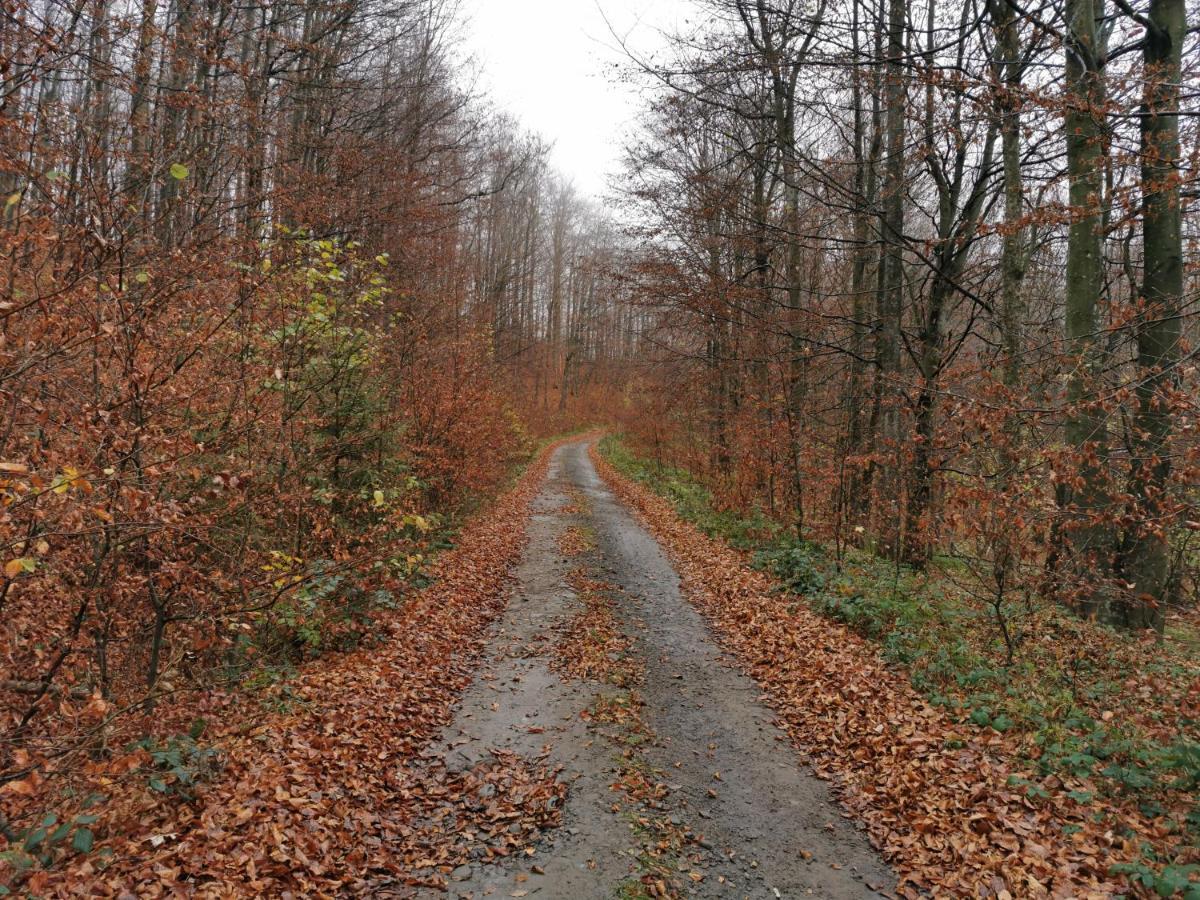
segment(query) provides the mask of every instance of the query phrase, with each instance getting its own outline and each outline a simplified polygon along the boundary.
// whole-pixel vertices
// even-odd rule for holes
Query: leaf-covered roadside
[[[598,470],[617,494],[635,509],[671,556],[690,597],[751,675],[759,682],[798,747],[809,756],[818,774],[836,781],[844,804],[865,821],[872,839],[903,876],[897,892],[911,898],[928,889],[940,895],[1000,897],[1107,897],[1131,888],[1111,873],[1114,863],[1138,861],[1143,842],[1174,853],[1178,839],[1130,807],[1115,804],[1101,821],[1080,799],[1092,787],[1086,779],[1036,775],[1018,770],[1016,742],[1004,734],[959,726],[917,694],[902,673],[887,666],[877,649],[845,626],[831,622],[781,595],[772,579],[748,567],[742,555],[678,518],[669,502],[620,474],[591,448]]]
[[[248,724],[245,733],[222,746],[223,768],[220,779],[199,790],[194,802],[164,802],[147,792],[128,796],[95,826],[113,861],[101,870],[93,854],[64,871],[37,871],[21,888],[44,895],[117,895],[160,896],[183,892],[225,896],[306,895],[369,891],[421,881],[433,883],[466,855],[466,837],[485,843],[493,856],[515,852],[538,827],[556,822],[563,790],[551,772],[514,759],[475,773],[454,774],[420,760],[419,750],[449,718],[451,707],[469,680],[489,623],[504,608],[504,584],[522,549],[529,504],[546,472],[549,448],[543,451],[514,487],[464,529],[459,546],[440,557],[433,566],[434,584],[383,623],[388,637],[380,649],[359,651],[308,670],[291,685],[292,709]]]

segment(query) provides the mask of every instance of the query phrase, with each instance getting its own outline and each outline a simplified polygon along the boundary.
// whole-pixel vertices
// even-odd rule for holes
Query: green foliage
[[[671,502],[680,517],[694,525],[710,537],[719,537],[738,549],[753,551],[780,532],[781,528],[758,510],[749,515],[743,515],[734,510],[717,508],[712,492],[694,479],[685,469],[662,465],[639,457],[618,440],[610,435],[600,441],[600,451],[616,469],[632,479],[644,484]]]
[[[286,591],[278,602],[260,615],[249,643],[256,651],[252,654],[262,659],[292,663],[315,656],[326,650],[352,651],[376,630],[375,611],[396,608],[398,602],[392,592],[385,590],[367,590],[355,579],[328,560],[317,560],[307,567],[293,565],[300,561],[279,555],[280,566],[288,568],[288,573],[276,579],[276,585]]]
[[[1196,805],[1186,813],[1184,822],[1189,832],[1195,835],[1200,834],[1200,805]]]
[[[271,476],[294,500],[301,540],[284,533],[250,504],[235,513],[248,522],[268,580],[252,621],[240,624],[233,650],[226,655],[227,676],[234,681],[251,672],[256,683],[271,684],[286,676],[296,664],[324,652],[351,650],[378,633],[377,611],[396,608],[398,601],[392,590],[398,581],[423,587],[428,553],[441,547],[450,524],[443,516],[411,514],[431,487],[415,475],[405,456],[402,417],[391,405],[387,369],[379,364],[386,334],[397,325],[382,315],[390,291],[384,276],[387,256],[365,257],[356,243],[318,238],[283,227],[261,269],[288,315],[258,336],[254,361],[269,374],[261,386],[280,395],[282,425],[292,437],[286,451],[271,459]],[[314,546],[302,540],[307,520],[330,525],[337,547],[351,551],[371,549],[371,561],[352,572],[323,557],[329,541]],[[231,534],[246,530],[240,521]]]
[[[149,754],[150,764],[141,768],[141,773],[145,776],[147,787],[152,791],[163,794],[177,796],[187,800],[193,799],[195,787],[201,782],[211,778],[220,770],[220,757],[216,749],[198,742],[205,728],[204,720],[197,720],[186,734],[174,735],[161,742],[151,737],[145,738],[135,745]]]
[[[15,832],[7,850],[0,853],[0,861],[17,873],[37,868],[49,869],[73,854],[89,854],[94,852],[102,859],[113,855],[109,847],[96,852],[96,834],[93,827],[100,817],[85,811],[106,802],[106,798],[94,793],[80,807],[78,814],[65,817],[50,811],[40,817],[32,827]],[[147,737],[130,748],[144,750],[151,758],[136,771],[150,791],[189,800],[194,799],[194,788],[202,781],[212,778],[220,769],[220,758],[214,748],[198,743],[204,731],[204,721],[198,719],[186,734],[177,734],[162,741]],[[8,893],[8,888],[0,889],[0,895]]]
[[[1025,778],[1015,775],[1011,775],[1008,779],[1008,785],[1014,787],[1018,787],[1022,789],[1028,799],[1033,800],[1049,800],[1050,794],[1042,786]]]
[[[1200,900],[1200,881],[1193,880],[1192,876],[1200,876],[1200,865],[1191,864],[1183,865],[1166,865],[1160,868],[1151,862],[1117,863],[1109,870],[1114,874],[1125,875],[1131,883],[1150,889],[1158,896],[1165,898],[1176,896],[1181,896],[1188,900]]]
[[[1045,774],[1063,772],[1075,777],[1097,777],[1111,789],[1136,794],[1165,789],[1193,790],[1200,781],[1200,745],[1183,739],[1164,747],[1127,734],[1116,728],[1100,725],[1086,716],[1077,716],[1066,723],[1072,729],[1088,729],[1082,733],[1061,728],[1046,728],[1035,733],[1034,741],[1043,750],[1037,764]],[[1156,804],[1146,806],[1144,813],[1151,817],[1158,815]]]
[[[383,339],[377,314],[389,292],[382,274],[387,258],[362,259],[356,244],[309,238],[296,232],[289,245],[292,256],[283,271],[281,286],[285,300],[296,313],[286,324],[266,334],[267,345],[275,348],[267,362],[276,374],[263,386],[282,393],[287,417],[309,420],[308,441],[293,448],[299,457],[288,464],[302,472],[316,502],[330,506],[337,515],[360,519],[373,514],[375,491],[387,491],[405,482],[407,474],[399,455],[399,425],[388,409],[388,385],[381,383],[379,367],[372,365]]]
[[[49,812],[41,816],[32,827],[17,831],[9,849],[0,854],[0,860],[18,872],[37,867],[49,868],[70,854],[86,854],[92,852],[96,837],[91,826],[98,820],[98,816],[84,812],[62,819],[57,813]],[[103,801],[103,797],[97,795],[89,798],[82,806],[86,810]]]
[[[1175,780],[1171,786],[1177,789],[1190,791],[1200,787],[1200,743],[1187,740],[1180,740],[1163,749],[1159,759],[1161,766],[1175,775]]]
[[[778,579],[787,590],[799,594],[806,595],[818,592],[825,586],[825,571],[827,565],[821,545],[805,541],[798,541],[793,544],[785,544],[758,551],[754,557],[754,565],[758,568],[767,570]]]

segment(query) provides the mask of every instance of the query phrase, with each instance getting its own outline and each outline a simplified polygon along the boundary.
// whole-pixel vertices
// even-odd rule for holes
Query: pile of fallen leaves
[[[613,586],[588,576],[582,568],[568,574],[568,582],[583,606],[567,623],[554,647],[551,668],[570,678],[611,683],[620,686],[633,684],[640,679],[638,667],[630,655],[631,643],[618,627],[609,593],[616,590]]]
[[[490,757],[464,772],[449,771],[439,758],[402,766],[396,783],[396,799],[411,817],[402,837],[411,867],[399,883],[445,887],[444,872],[467,861],[487,863],[526,850],[536,839],[540,831],[560,825],[567,788],[555,770],[504,751],[494,750]],[[396,881],[393,876],[364,881],[377,891]]]
[[[513,488],[463,530],[459,546],[435,561],[433,584],[384,622],[388,637],[382,647],[362,650],[312,667],[287,686],[291,710],[263,716],[220,744],[221,775],[191,796],[172,796],[120,786],[127,793],[106,805],[94,827],[97,849],[60,870],[38,870],[17,875],[20,890],[46,895],[118,895],[159,896],[182,892],[229,896],[362,893],[420,883],[439,883],[440,876],[465,859],[470,844],[486,845],[488,855],[504,855],[532,842],[536,830],[557,823],[563,792],[554,772],[505,757],[478,771],[455,774],[419,758],[420,749],[451,719],[453,705],[470,679],[490,623],[504,608],[506,582],[522,551],[530,503],[545,476],[551,447],[542,453]],[[12,881],[13,873],[0,872],[0,880]]]
[[[584,493],[574,485],[567,485],[564,489],[567,496],[567,503],[560,508],[559,512],[565,516],[585,516],[590,514],[590,502]]]
[[[561,554],[566,557],[576,557],[590,550],[594,543],[591,537],[584,529],[577,525],[571,525],[563,531],[558,540],[558,547]]]
[[[1094,808],[1077,801],[1095,787],[1084,780],[1037,776],[1019,768],[1016,742],[997,732],[959,726],[916,694],[904,674],[886,666],[876,648],[846,628],[788,600],[769,577],[748,567],[741,554],[679,519],[668,501],[619,474],[591,447],[594,463],[614,491],[634,508],[671,556],[690,599],[711,622],[718,637],[758,682],[796,745],[806,753],[818,774],[835,782],[842,802],[865,822],[872,840],[901,875],[897,893],[910,898],[929,890],[940,896],[1099,898],[1134,890],[1109,873],[1114,863],[1139,859],[1142,842],[1175,857],[1180,839],[1114,798],[1099,821]]]

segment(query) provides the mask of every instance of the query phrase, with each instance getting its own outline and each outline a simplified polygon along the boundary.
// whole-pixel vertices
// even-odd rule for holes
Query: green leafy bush
[[[1200,882],[1191,880],[1193,875],[1200,875],[1200,865],[1167,865],[1160,868],[1146,862],[1114,864],[1111,868],[1111,873],[1125,875],[1133,883],[1152,890],[1160,897],[1182,896],[1187,900],[1200,900]]]
[[[17,833],[14,847],[0,854],[0,859],[18,871],[38,867],[49,867],[71,853],[89,854],[94,847],[95,835],[91,827],[99,818],[91,814],[81,813],[60,821],[58,814],[52,812],[44,815],[35,826]],[[7,892],[0,888],[0,893]]]
[[[186,734],[178,734],[170,737],[161,743],[153,738],[148,737],[134,745],[150,754],[151,763],[141,769],[149,789],[158,793],[178,796],[186,800],[192,799],[195,787],[201,782],[212,778],[220,769],[220,758],[216,748],[198,743],[206,726],[203,720],[197,720]]]
[[[827,564],[823,548],[817,544],[802,540],[792,544],[768,548],[755,554],[754,565],[771,573],[789,591],[804,595],[812,594],[824,588],[826,579],[824,571]]]
[[[317,560],[301,571],[292,570],[286,577],[294,582],[294,586],[275,604],[259,617],[252,642],[263,659],[290,663],[317,655],[325,650],[352,650],[374,631],[376,624],[374,613],[381,609],[394,609],[397,602],[395,596],[388,590],[368,591],[346,573],[338,571],[335,563],[328,560]]]

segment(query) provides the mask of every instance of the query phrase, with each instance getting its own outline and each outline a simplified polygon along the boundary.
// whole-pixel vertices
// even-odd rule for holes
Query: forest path
[[[498,751],[559,765],[569,788],[561,828],[549,830],[523,857],[461,866],[450,875],[450,895],[463,898],[496,897],[599,898],[656,896],[658,890],[695,898],[873,897],[895,884],[895,877],[831,799],[829,786],[805,771],[769,711],[758,702],[755,682],[728,666],[702,618],[682,597],[677,576],[656,542],[604,485],[588,457],[586,442],[564,445],[553,457],[546,483],[534,503],[529,538],[508,609],[495,629],[487,658],[434,753],[454,768],[467,768]]]

